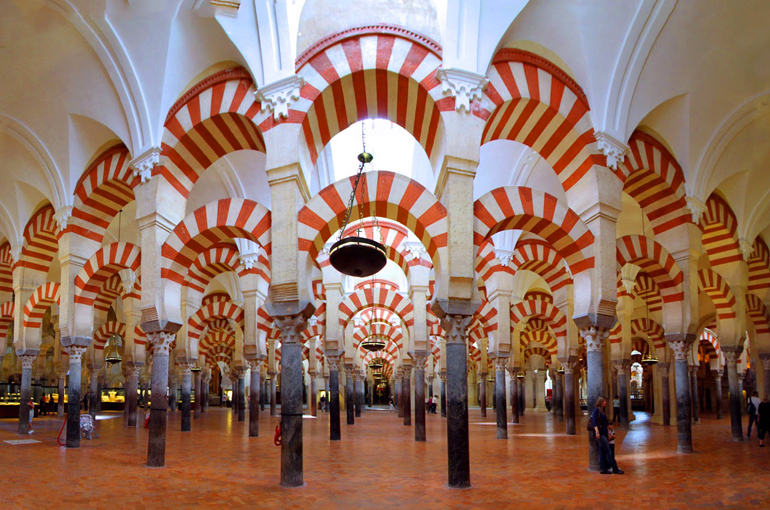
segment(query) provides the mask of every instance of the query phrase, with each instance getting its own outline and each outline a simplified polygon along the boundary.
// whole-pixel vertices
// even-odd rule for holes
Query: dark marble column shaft
[[[411,388],[411,367],[404,368],[404,377],[402,385],[402,395],[404,406],[403,424],[406,426],[411,426],[412,421]]]
[[[311,372],[310,377],[310,389],[309,402],[310,412],[311,416],[317,416],[317,391],[316,374]]]
[[[29,420],[30,410],[28,403],[32,395],[32,373],[33,365],[36,359],[37,355],[19,355],[22,366],[21,383],[18,422],[18,433],[22,435],[29,435]]]
[[[564,367],[564,372],[565,426],[565,431],[567,435],[576,435],[575,410],[576,412],[575,393],[575,378],[574,373],[577,368],[577,361],[566,361],[562,363]]]
[[[98,384],[98,380],[97,376],[92,372],[90,377],[89,394],[89,413],[94,419],[97,413],[97,406]]]
[[[715,389],[716,411],[716,419],[723,419],[723,409],[722,402],[723,398],[722,389],[722,371],[715,371]]]
[[[192,374],[191,369],[193,365],[192,363],[185,363],[181,365],[182,386],[181,387],[181,431],[186,432],[191,430],[191,402]]]
[[[249,437],[259,437],[259,423],[261,378],[260,376],[262,360],[249,360],[251,370],[250,373],[250,389],[249,412]]]
[[[402,369],[398,369],[398,372],[395,379],[395,396],[397,411],[397,415],[399,418],[403,418],[403,397],[402,393],[403,383],[403,373]]]
[[[126,387],[126,395],[128,410],[128,427],[137,427],[138,388],[139,377],[141,370],[141,366],[129,366],[129,375]]]
[[[617,369],[617,377],[618,393],[620,404],[620,423],[622,428],[629,428],[628,390],[629,389],[630,367],[630,361],[626,360],[617,360],[614,362]]]
[[[63,417],[65,413],[64,397],[65,393],[66,377],[66,372],[60,372],[58,380],[58,394],[57,413],[59,417]]]
[[[416,351],[412,357],[415,364],[414,369],[415,399],[415,407],[414,411],[415,415],[415,441],[423,442],[426,441],[426,432],[425,383],[425,365],[427,358],[427,353],[418,353]]]
[[[670,392],[669,363],[658,363],[658,370],[661,376],[661,390],[662,420],[664,426],[670,426],[671,421],[670,416],[671,403],[670,402]]]
[[[67,448],[79,448],[81,435],[80,430],[80,415],[82,368],[82,355],[85,353],[86,347],[73,346],[64,348],[69,355],[69,379],[68,394],[67,417],[67,435],[66,444]]]
[[[440,397],[441,417],[445,419],[447,415],[446,413],[447,409],[446,408],[446,375],[441,373],[440,378]]]
[[[506,366],[508,362],[508,358],[501,358],[499,357],[495,359],[495,407],[497,426],[497,439],[508,439],[507,426],[507,410],[506,401],[505,376]]]
[[[346,425],[354,425],[355,421],[355,410],[354,381],[353,372],[354,368],[348,365],[345,369],[345,399],[346,421]]]
[[[734,441],[743,441],[742,418],[742,411],[743,403],[742,390],[738,376],[737,367],[737,362],[740,356],[740,352],[729,351],[723,350],[727,362],[727,366],[729,390],[729,407],[731,419],[731,423],[732,437]]]
[[[450,332],[446,347],[446,357],[447,381],[446,385],[447,417],[448,486],[455,488],[470,487],[469,434],[467,399],[468,392],[467,383],[467,365],[465,341],[467,324],[471,319],[460,316],[445,320],[454,331]]]
[[[553,372],[553,396],[552,409],[554,409],[557,422],[564,422],[563,386],[563,374],[557,370]]]
[[[200,419],[201,415],[202,403],[202,372],[193,372],[194,396],[195,400],[193,410],[193,419],[195,420]]]
[[[287,327],[282,327],[281,390],[281,427],[282,433],[281,456],[281,486],[296,487],[304,485],[303,462],[303,392],[304,388],[302,368],[302,345],[300,341],[299,334],[304,327],[305,321],[300,315],[284,319],[285,322],[292,321],[293,326],[287,335]]]
[[[518,393],[519,401],[519,413],[521,417],[525,414],[525,410],[526,394],[524,381],[527,379],[524,376],[520,377],[517,376]]]
[[[245,422],[246,409],[245,388],[245,371],[241,370],[238,375],[238,422]]]
[[[151,382],[152,398],[150,408],[150,415],[147,466],[152,467],[161,467],[165,465],[165,453],[167,420],[168,416],[167,393],[169,366],[169,353],[170,347],[176,335],[168,332],[147,333],[148,343],[152,344],[153,348],[152,377]]]
[[[586,341],[587,351],[587,403],[589,416],[590,416],[599,397],[603,397],[604,371],[602,344],[607,335],[608,331],[597,328],[590,327],[581,329],[581,334]],[[587,432],[589,451],[589,470],[594,471],[600,471],[599,458],[599,444],[593,431]]]
[[[695,366],[690,367],[692,394],[692,419],[694,423],[700,423],[699,414],[699,403],[698,380],[698,368],[699,367]]]
[[[480,415],[482,417],[487,417],[487,373],[481,373],[479,377],[479,383],[480,393],[479,397]]]
[[[329,419],[330,427],[330,440],[341,440],[340,410],[339,393],[339,376],[338,367],[342,362],[340,358],[329,357],[329,389],[327,397],[327,401],[328,411],[330,415]]]
[[[675,358],[675,375],[677,406],[678,451],[681,453],[692,453],[691,411],[692,411],[691,403],[689,370],[686,355]]]
[[[363,413],[365,405],[365,397],[364,374],[358,373],[354,376],[355,405],[355,416],[360,418]]]
[[[517,374],[518,376],[518,368],[509,369],[510,381],[511,405],[512,423],[517,424],[520,422],[519,415],[519,406],[518,383]]]

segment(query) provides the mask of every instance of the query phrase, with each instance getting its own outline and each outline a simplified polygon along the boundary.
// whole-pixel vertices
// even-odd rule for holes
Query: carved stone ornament
[[[307,321],[307,326],[311,328],[316,326],[318,323],[318,317],[316,316],[311,316]]]
[[[281,334],[281,344],[295,343],[299,343],[301,339],[300,333],[306,328],[307,320],[304,315],[300,314],[274,317],[274,321]]]
[[[507,369],[511,377],[514,377],[519,372],[520,368],[518,367],[516,367],[508,366]]]
[[[511,250],[499,249],[494,249],[495,257],[502,265],[507,266],[511,261],[513,257],[513,253]]]
[[[425,369],[427,362],[428,357],[427,353],[415,353],[410,356],[416,369]]]
[[[508,364],[509,360],[509,358],[505,357],[496,357],[494,360],[494,366],[496,371],[504,371],[506,368]]]
[[[486,87],[489,81],[484,75],[460,69],[452,68],[447,69],[439,68],[436,72],[436,76],[442,85],[442,92],[445,96],[449,95],[455,98],[455,107],[456,111],[470,113],[471,109],[470,104],[472,100],[481,100],[483,91]]]
[[[259,257],[259,253],[250,253],[248,254],[244,254],[239,257],[241,262],[246,270],[252,270],[257,264]]]
[[[626,374],[628,374],[628,370],[630,369],[631,365],[631,361],[629,360],[613,360],[613,363],[617,371]]]
[[[82,361],[82,356],[86,351],[86,347],[80,346],[68,346],[64,347],[64,351],[68,354],[70,362],[74,362],[78,363]]]
[[[599,328],[592,326],[580,330],[580,334],[586,344],[586,348],[587,352],[597,351],[601,351],[603,342],[609,336],[609,330],[605,328]]]
[[[707,210],[707,206],[700,200],[693,196],[686,196],[686,205],[691,215],[693,223],[697,225],[700,223],[702,216]]]
[[[765,371],[770,371],[770,357],[760,357],[760,360]]]
[[[442,328],[447,332],[447,343],[464,343],[467,336],[467,329],[472,319],[472,315],[446,315],[441,321]]]
[[[58,225],[60,233],[61,232],[65,231],[68,226],[69,221],[72,216],[73,206],[64,206],[59,209],[53,216]]]
[[[339,364],[341,363],[342,357],[338,356],[327,356],[326,359],[330,371],[338,371]]]
[[[161,149],[158,147],[151,147],[130,162],[130,165],[133,170],[133,174],[140,177],[141,183],[149,181],[152,176],[152,171],[154,167],[160,164],[160,159]]]
[[[662,378],[667,378],[669,374],[669,370],[668,366],[662,366],[659,363],[657,367],[660,374]]]
[[[674,359],[677,361],[686,361],[687,357],[688,350],[691,344],[691,342],[683,340],[679,340],[675,341],[670,341],[669,344],[674,354]]]
[[[740,352],[722,350],[727,364],[730,365],[736,365],[740,357]]]
[[[442,383],[446,383],[446,373],[439,373],[439,378]]]
[[[748,262],[754,250],[753,244],[745,239],[739,239],[739,248],[744,260],[744,261]]]
[[[127,268],[118,271],[123,287],[125,294],[131,294],[134,290],[136,284],[137,278],[137,274],[132,270]]]
[[[403,372],[403,376],[405,379],[409,379],[411,376],[412,367],[404,367],[402,368]]]
[[[351,366],[349,367],[345,366],[347,367],[344,367],[344,371],[347,379],[348,378],[355,380],[355,368]]]
[[[23,240],[21,243],[13,245],[10,250],[10,254],[12,259],[14,263],[18,263],[19,260],[24,247],[26,244],[26,240]]]
[[[304,84],[304,79],[298,75],[293,75],[269,84],[261,88],[256,92],[256,97],[260,101],[263,113],[268,110],[272,112],[274,120],[278,121],[282,118],[288,118],[289,114],[289,109],[292,103],[300,100],[300,91]]]
[[[143,366],[133,366],[131,367],[130,368],[130,375],[133,377],[139,378],[141,374]]]
[[[37,357],[36,355],[23,355],[19,356],[21,363],[22,369],[32,369],[35,361]]]
[[[598,148],[601,153],[605,155],[607,162],[607,167],[617,170],[619,164],[623,162],[629,150],[627,145],[606,133],[600,132],[596,132],[595,137],[598,143]]]
[[[164,354],[168,355],[172,344],[175,338],[175,333],[160,331],[158,332],[147,333],[147,342],[153,345],[153,355]]]

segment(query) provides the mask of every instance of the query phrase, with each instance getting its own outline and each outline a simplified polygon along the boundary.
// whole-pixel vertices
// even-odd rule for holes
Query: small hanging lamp
[[[361,232],[364,221],[360,221],[354,235],[347,237],[343,237],[349,223],[357,191],[360,183],[361,195],[359,202],[359,210],[360,220],[363,220],[363,207],[366,194],[366,177],[363,172],[365,164],[373,162],[373,155],[367,152],[365,146],[364,126],[362,123],[362,139],[363,151],[358,155],[359,167],[350,196],[344,221],[341,228],[339,238],[331,247],[329,257],[331,265],[340,272],[347,275],[361,278],[373,275],[380,271],[386,264],[387,257],[385,248],[379,241],[365,237]],[[372,212],[373,233],[379,232],[379,228],[375,214]]]

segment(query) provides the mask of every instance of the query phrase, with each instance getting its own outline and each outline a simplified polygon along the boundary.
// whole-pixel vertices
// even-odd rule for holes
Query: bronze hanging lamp
[[[122,357],[119,351],[117,342],[114,337],[111,337],[112,342],[107,341],[109,344],[105,350],[105,361],[110,364],[114,364],[122,362]]]
[[[364,126],[362,123],[362,139],[363,151],[358,156],[359,166],[349,200],[344,221],[341,228],[338,240],[331,247],[329,257],[331,265],[340,272],[347,275],[361,278],[373,275],[380,271],[386,264],[387,258],[385,247],[377,240],[366,238],[362,232],[363,224],[363,207],[366,194],[366,177],[363,172],[365,164],[372,162],[374,156],[366,151],[365,144]],[[359,202],[359,211],[360,221],[353,236],[343,237],[349,223],[359,184],[361,190]],[[372,212],[373,233],[376,235],[379,231],[376,215]]]

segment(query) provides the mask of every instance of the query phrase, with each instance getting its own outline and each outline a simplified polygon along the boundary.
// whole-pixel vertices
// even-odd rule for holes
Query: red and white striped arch
[[[533,239],[518,242],[512,256],[511,265],[513,271],[527,270],[537,274],[546,281],[553,293],[568,284],[572,284],[572,279],[566,269],[566,263],[560,254],[545,242]]]
[[[753,294],[747,293],[745,297],[747,308],[747,313],[754,326],[756,345],[761,345],[763,349],[770,348],[770,313],[760,298]]]
[[[684,275],[673,257],[658,243],[649,237],[637,235],[627,235],[618,239],[616,252],[617,258],[618,272],[627,264],[633,264],[638,266],[654,280],[660,290],[664,303],[681,302],[684,298],[683,285]]]
[[[543,238],[564,258],[571,270],[573,276],[593,267],[594,263],[592,248],[594,237],[576,213],[558,201],[556,197],[532,188],[507,186],[495,189],[485,194],[474,203],[474,242],[478,247],[481,242],[499,231],[513,229],[530,232]]]
[[[724,199],[713,192],[706,203],[707,208],[701,219],[699,226],[703,233],[702,240],[703,246],[707,253],[713,267],[742,260],[739,248],[737,233],[738,221],[733,211]]]
[[[187,337],[193,339],[199,339],[203,331],[210,322],[219,319],[229,319],[236,323],[242,330],[244,323],[244,310],[231,302],[219,301],[217,302],[211,302],[203,306],[198,310],[189,318],[188,322]]]
[[[654,279],[647,275],[646,273],[640,272],[637,276],[635,282],[634,292],[645,304],[651,313],[661,311],[663,307],[663,299],[659,288]]]
[[[707,328],[701,333],[700,340],[709,344],[714,352],[716,352],[720,357],[720,361],[722,357],[723,357],[718,339],[714,333],[714,332]]]
[[[184,94],[171,108],[165,121],[161,144],[162,164],[155,167],[152,175],[161,174],[185,199],[202,172],[223,156],[239,150],[253,150],[265,153],[265,143],[255,118],[262,107],[255,97],[256,90],[247,69],[239,67],[221,71],[201,81]]]
[[[527,292],[523,298],[525,300],[540,300],[545,301],[553,305],[553,297],[550,293],[543,291],[536,290],[532,290]]]
[[[497,272],[505,272],[511,274],[515,273],[507,263],[503,263],[497,257],[494,243],[491,237],[484,240],[480,243],[476,257],[476,272],[480,284],[486,286],[486,283],[491,276]]]
[[[54,219],[54,208],[48,204],[34,214],[25,227],[23,235],[25,243],[22,249],[22,256],[14,267],[19,266],[39,272],[47,273],[54,257],[58,251],[58,227]]]
[[[10,326],[13,322],[14,318],[15,303],[12,301],[8,301],[0,305],[0,341],[4,340],[7,336],[8,330]]]
[[[32,329],[40,329],[44,313],[53,303],[59,304],[60,294],[60,286],[58,283],[48,282],[37,288],[32,294],[25,305],[22,318],[24,327]]]
[[[364,217],[374,214],[378,217],[392,220],[410,229],[424,245],[435,267],[437,254],[446,251],[447,241],[447,211],[431,192],[415,181],[403,175],[385,171],[365,173],[366,189],[363,205],[357,200],[353,208],[352,216],[357,216],[360,208]],[[327,240],[341,228],[347,209],[347,202],[351,192],[355,177],[351,177],[337,182],[323,189],[300,210],[298,218],[299,247],[301,251],[309,252],[311,260],[315,260]]]
[[[659,234],[683,224],[691,222],[691,217],[686,207],[684,179],[683,171],[674,157],[657,139],[641,131],[634,131],[628,143],[630,150],[623,163],[619,165],[615,173],[624,183],[624,191],[637,201],[650,221],[654,233]]]
[[[753,244],[753,251],[748,261],[748,290],[764,299],[770,292],[770,250],[767,245],[761,237],[757,236]]]
[[[205,352],[201,353],[207,356],[207,363],[214,364],[220,361],[229,366],[233,356],[234,348],[228,345],[228,342],[225,338],[224,342],[220,341],[212,346]]]
[[[654,320],[645,318],[638,318],[631,321],[631,332],[632,336],[644,335],[648,336],[656,349],[665,349],[666,345],[665,332],[664,328]]]
[[[435,72],[441,64],[441,58],[430,44],[425,44],[425,38],[404,37],[408,32],[401,28],[390,30],[385,25],[351,30],[343,37],[311,47],[298,61],[297,73],[306,82],[300,91],[301,100],[292,105],[287,121],[301,124],[311,161],[315,163],[320,153],[334,136],[356,122],[370,118],[386,118],[406,129],[422,146],[430,159],[435,159],[443,142],[443,128],[440,112],[454,110],[454,97],[444,98]],[[265,133],[277,124],[269,117],[259,125]]]
[[[12,271],[13,261],[10,252],[11,247],[9,242],[5,241],[0,246],[0,292],[6,292],[10,293],[13,292],[13,284]]]
[[[200,342],[198,354],[203,355],[210,356],[213,351],[216,347],[223,346],[226,352],[232,353],[235,347],[235,338],[233,334],[227,331],[218,331],[207,334]],[[228,357],[232,357],[231,353]]]
[[[525,300],[511,307],[510,318],[512,327],[519,323],[527,320],[531,317],[543,319],[548,325],[557,339],[566,339],[567,318],[560,310],[550,303],[540,300]]]
[[[551,352],[547,349],[543,347],[531,347],[533,348],[528,348],[523,351],[525,363],[529,361],[530,357],[534,355],[542,357],[545,360],[546,364],[549,364],[551,359]]]
[[[75,303],[88,306],[92,306],[96,297],[105,282],[119,271],[125,269],[129,269],[133,271],[138,271],[141,263],[141,255],[139,247],[130,243],[116,242],[101,248],[89,259],[75,278]]]
[[[205,306],[212,303],[226,302],[231,301],[231,297],[225,292],[212,292],[203,297],[201,304],[201,306]]]
[[[402,333],[399,328],[394,327],[388,323],[376,322],[366,326],[357,328],[353,337],[353,344],[354,348],[358,349],[360,343],[371,336],[373,330],[375,335],[381,335],[388,339],[388,344],[393,344],[393,346],[387,345],[385,350],[396,353],[398,349],[404,349],[404,338]]]
[[[482,144],[495,140],[504,139],[516,141],[530,147],[543,157],[555,171],[565,191],[571,189],[595,165],[606,165],[606,158],[598,153],[587,99],[581,88],[559,68],[542,57],[517,49],[503,49],[494,57],[487,75],[490,81],[484,94],[495,107],[493,111],[479,110],[478,115],[487,120],[482,136]]]
[[[192,292],[201,295],[209,283],[220,274],[231,271],[236,273],[239,277],[244,277],[249,274],[256,274],[266,285],[270,282],[269,269],[269,262],[262,252],[260,254],[257,262],[251,269],[247,269],[241,261],[239,251],[232,245],[217,245],[199,254],[189,269],[184,285]]]
[[[94,333],[94,343],[93,345],[94,349],[101,350],[105,349],[107,341],[113,336],[117,335],[124,339],[126,334],[126,326],[124,323],[117,321],[108,321],[101,325]]]
[[[549,351],[549,355],[557,356],[557,342],[553,335],[548,330],[533,330],[523,332],[520,336],[520,341],[523,349],[528,349],[535,348],[534,342],[540,345]]]
[[[733,319],[736,318],[736,300],[732,291],[726,281],[716,272],[710,269],[702,269],[698,272],[699,282],[699,291],[705,292],[709,296],[713,303],[719,320]]]
[[[129,203],[135,200],[134,188],[140,183],[140,177],[134,174],[129,164],[131,157],[125,145],[121,143],[103,151],[89,166],[80,178],[75,189],[75,202],[72,213],[73,218],[64,232],[73,232],[101,243],[112,219]]]
[[[353,317],[353,316],[359,312],[375,305],[387,309],[399,316],[406,327],[411,327],[414,323],[414,313],[413,306],[408,298],[398,293],[386,288],[369,288],[359,290],[350,294],[344,298],[339,307],[339,322],[344,328]]]

